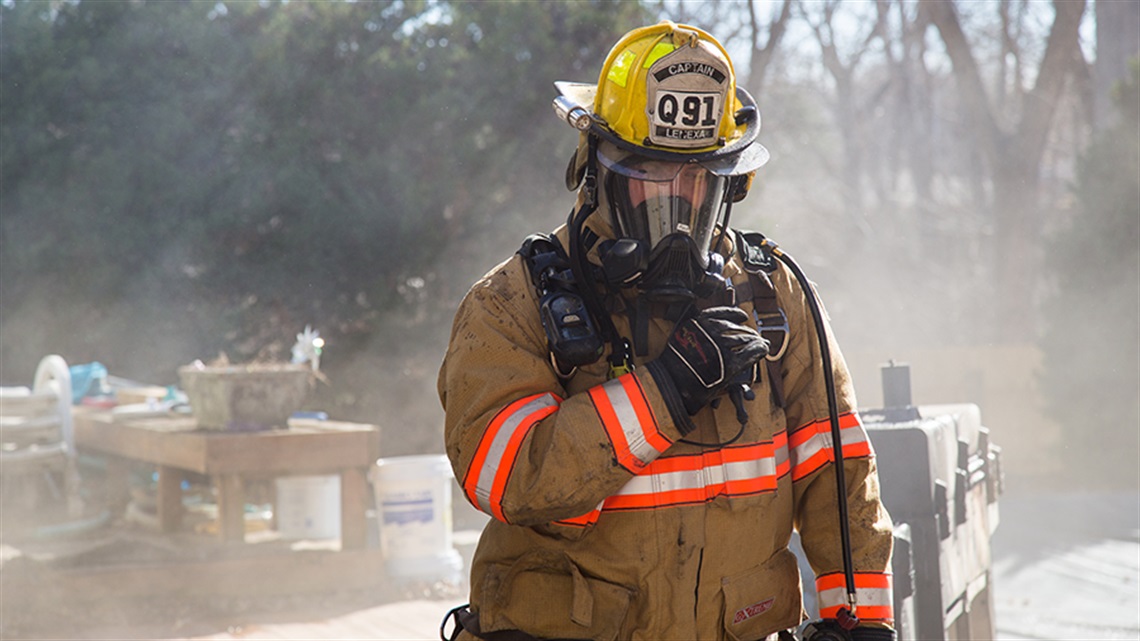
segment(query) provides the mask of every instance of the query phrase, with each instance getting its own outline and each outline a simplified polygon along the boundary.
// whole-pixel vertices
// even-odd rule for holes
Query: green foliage
[[[51,269],[64,256],[72,266],[86,265],[68,293],[114,290],[135,274],[163,261],[172,241],[184,246],[188,265],[171,264],[173,273],[190,266],[208,290],[230,289],[230,295],[293,298],[294,279],[323,284],[322,292],[370,293],[364,285],[422,272],[439,260],[441,227],[496,214],[491,195],[520,168],[551,154],[536,138],[549,137],[550,81],[576,68],[595,66],[613,37],[615,17],[631,14],[630,6],[615,2],[569,3],[294,3],[260,6],[242,2],[210,20],[212,3],[84,2],[51,4],[24,1],[3,8],[3,186],[5,235],[16,239],[4,254],[4,267],[18,276]],[[42,243],[25,244],[33,233],[57,236]],[[564,150],[574,138],[559,130]]]
[[[1045,307],[1049,326],[1044,343],[1047,360],[1042,382],[1054,416],[1065,426],[1076,466],[1087,471],[1092,480],[1136,488],[1137,429],[1140,424],[1140,302],[1140,168],[1140,63],[1133,61],[1131,79],[1119,85],[1115,97],[1121,119],[1111,128],[1101,133],[1080,162],[1076,187],[1077,211],[1072,225],[1052,241],[1048,260],[1057,282],[1057,292]]]
[[[217,124],[208,108],[218,111],[217,98],[208,95],[186,100],[186,91],[209,90],[220,80],[215,71],[236,53],[218,25],[206,21],[200,5],[133,5],[118,2],[60,3],[54,20],[46,19],[46,3],[24,2],[3,9],[3,50],[0,57],[4,82],[0,119],[3,139],[0,175],[6,245],[2,265],[7,275],[5,295],[18,298],[26,275],[59,273],[63,296],[89,291],[116,292],[132,275],[142,272],[156,260],[160,241],[179,232],[178,220],[201,208],[209,194],[207,182],[185,179],[207,169],[218,151],[217,139],[201,129]]]
[[[441,351],[455,303],[476,276],[512,251],[526,234],[558,224],[571,204],[560,177],[577,136],[550,115],[554,79],[591,80],[617,36],[646,19],[639,4],[615,0],[478,2],[398,1],[244,2],[131,0],[13,1],[0,5],[0,232],[2,376],[20,382],[44,353],[61,353],[73,363],[99,359],[120,375],[170,383],[177,365],[224,350],[235,360],[286,355],[294,333],[310,322],[329,340],[329,374],[355,351],[371,350],[370,367],[378,368],[376,351],[393,357],[392,378],[409,377],[430,392],[436,363],[421,364],[424,347]]]

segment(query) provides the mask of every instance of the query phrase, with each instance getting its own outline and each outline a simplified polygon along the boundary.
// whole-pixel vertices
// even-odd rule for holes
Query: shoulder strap
[[[768,273],[774,272],[777,267],[776,260],[767,246],[763,245],[766,236],[758,232],[733,230],[736,238],[736,250],[745,266],[745,270],[751,273],[762,271]]]
[[[566,253],[555,236],[540,233],[529,236],[518,251],[525,262],[538,299],[539,315],[546,336],[550,360],[555,372],[563,380],[570,378],[579,366],[595,362],[602,356],[603,344],[590,313],[581,297]]]
[[[779,305],[775,289],[768,275],[777,269],[776,259],[762,243],[764,236],[758,232],[735,231],[737,252],[749,277],[748,286],[749,291],[744,292],[738,291],[741,300],[752,299],[755,321],[762,336],[769,341],[769,353],[766,360],[774,401],[778,407],[784,407],[785,400],[780,362],[789,344],[789,327],[786,314]]]
[[[525,260],[533,284],[539,288],[541,278],[551,275],[553,268],[553,274],[570,268],[567,255],[556,236],[544,233],[534,233],[527,237],[517,252]]]

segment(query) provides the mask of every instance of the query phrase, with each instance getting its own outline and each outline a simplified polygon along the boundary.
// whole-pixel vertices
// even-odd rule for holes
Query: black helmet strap
[[[618,333],[609,314],[599,298],[593,273],[586,256],[588,249],[583,247],[583,228],[586,220],[598,207],[597,162],[596,158],[597,136],[588,134],[588,152],[583,180],[585,192],[582,204],[576,212],[572,209],[568,221],[570,264],[576,282],[580,283],[580,293],[588,312],[599,325],[603,339],[611,344],[610,377],[614,378],[630,371],[632,366],[629,343]]]

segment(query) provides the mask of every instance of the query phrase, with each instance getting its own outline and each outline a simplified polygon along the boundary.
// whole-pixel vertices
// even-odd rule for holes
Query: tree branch
[[[767,70],[786,32],[791,15],[792,0],[783,0],[778,15],[770,22],[768,30],[768,39],[762,47],[759,42],[761,27],[756,13],[755,0],[749,0],[748,6],[751,29],[751,53],[747,86],[759,95],[762,88]]]
[[[959,21],[955,4],[950,1],[919,2],[920,9],[939,32],[952,63],[953,72],[959,87],[959,92],[968,120],[979,132],[978,140],[988,158],[995,159],[1002,141],[1008,135],[1001,131],[990,105],[980,71]]]
[[[1046,141],[1051,121],[1065,84],[1066,77],[1073,68],[1073,49],[1079,49],[1079,28],[1086,4],[1085,0],[1054,0],[1053,4],[1056,14],[1047,42],[1046,49],[1039,66],[1034,87],[1027,94],[1017,132],[1018,146],[1032,158],[1040,158]]]

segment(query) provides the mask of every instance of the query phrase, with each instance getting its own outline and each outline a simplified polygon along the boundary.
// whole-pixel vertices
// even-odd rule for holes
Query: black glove
[[[896,637],[894,629],[864,626],[857,626],[850,630],[844,630],[834,619],[825,619],[820,621],[814,621],[804,626],[803,635],[804,641],[895,641]]]
[[[684,436],[694,428],[688,417],[695,414],[719,394],[726,390],[741,373],[749,370],[768,353],[768,342],[755,330],[744,325],[748,318],[747,312],[735,307],[715,307],[704,310],[676,326],[662,354],[646,365],[659,386],[672,418]]]
[[[850,631],[851,637],[853,641],[895,641],[896,636],[894,629],[862,626],[858,626]]]

